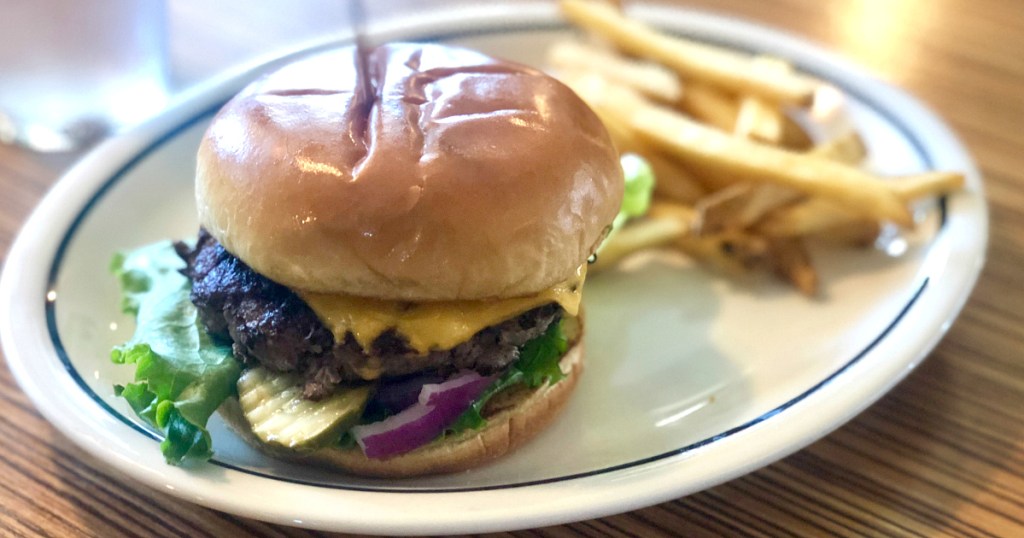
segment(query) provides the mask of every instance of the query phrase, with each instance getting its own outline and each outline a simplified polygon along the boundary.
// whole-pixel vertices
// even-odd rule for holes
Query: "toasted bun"
[[[456,472],[478,466],[505,455],[534,437],[551,423],[568,400],[576,385],[583,368],[583,340],[578,336],[560,362],[560,367],[567,377],[553,385],[546,385],[534,390],[510,390],[495,397],[497,406],[487,418],[487,424],[484,428],[439,440],[408,453],[385,460],[368,459],[359,448],[342,449],[330,448],[311,453],[297,453],[270,447],[260,442],[253,434],[235,398],[230,399],[218,410],[223,419],[251,445],[275,457],[338,469],[361,476],[389,478],[400,478]]]
[[[593,112],[566,86],[534,69],[493,59],[465,49],[437,45],[391,44],[368,52],[366,64],[374,96],[368,96],[354,48],[346,48],[308,57],[255,81],[216,115],[199,148],[196,188],[201,223],[225,248],[262,274],[290,288],[398,300],[480,299],[531,294],[567,279],[592,253],[620,207],[623,185],[618,157],[604,128]]]

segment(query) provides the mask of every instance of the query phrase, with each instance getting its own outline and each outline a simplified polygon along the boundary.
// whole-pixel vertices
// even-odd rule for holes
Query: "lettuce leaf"
[[[597,250],[598,256],[604,246],[608,244],[611,237],[617,233],[629,220],[644,216],[649,209],[656,181],[653,170],[648,162],[637,154],[628,153],[621,156],[620,161],[624,176],[624,193],[619,212],[614,219],[610,230]]]
[[[179,464],[187,460],[203,460],[212,456],[212,442],[206,426],[210,416],[235,390],[241,367],[232,354],[230,345],[223,345],[213,341],[199,322],[197,311],[189,298],[192,283],[178,271],[184,265],[169,242],[162,242],[115,256],[110,268],[120,282],[123,293],[122,310],[136,316],[136,330],[130,341],[113,349],[111,357],[115,363],[136,365],[134,383],[115,387],[115,394],[124,398],[139,417],[166,434],[160,448],[169,464]]]
[[[620,163],[623,169],[625,186],[623,199],[620,210],[613,223],[613,227],[619,229],[628,220],[643,216],[649,209],[655,184],[655,176],[649,163],[637,154],[627,153],[620,158]]]
[[[566,377],[558,364],[567,350],[568,342],[560,323],[552,323],[544,334],[524,344],[520,349],[520,355],[516,362],[486,389],[473,403],[446,431],[454,435],[469,429],[478,429],[486,426],[487,422],[482,413],[484,407],[493,396],[510,387],[522,383],[531,388],[537,388],[547,382],[556,383]]]

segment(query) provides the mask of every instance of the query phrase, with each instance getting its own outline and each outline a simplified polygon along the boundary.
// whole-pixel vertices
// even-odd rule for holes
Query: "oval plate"
[[[918,230],[875,250],[831,250],[817,245],[812,252],[826,289],[823,299],[811,300],[766,279],[740,285],[708,274],[678,258],[651,259],[590,279],[585,301],[589,319],[587,372],[562,417],[533,443],[495,464],[456,475],[397,481],[368,480],[272,461],[248,449],[214,417],[215,460],[183,469],[166,465],[157,447],[159,437],[133,417],[124,402],[113,397],[112,384],[130,381],[131,370],[109,362],[109,349],[129,337],[132,323],[118,311],[119,293],[106,268],[113,253],[158,240],[195,235],[192,181],[197,143],[213,112],[256,75],[302,52],[233,74],[197,93],[157,119],[98,148],[71,170],[41,202],[11,249],[0,287],[0,299],[8,310],[0,325],[7,360],[19,383],[48,420],[91,454],[154,488],[212,508],[278,523],[357,533],[467,533],[544,526],[623,512],[685,495],[739,476],[798,450],[849,420],[897,383],[933,348],[965,302],[983,262],[988,223],[980,179],[972,161],[944,124],[909,96],[801,41],[753,25],[694,12],[652,7],[637,15],[702,40],[787,57],[801,69],[834,83],[850,95],[854,120],[868,143],[873,168],[890,175],[936,168],[965,171],[967,190],[918,210]],[[380,39],[437,40],[470,46],[500,56],[538,64],[548,43],[568,33],[550,8],[435,13],[431,21],[399,21],[377,31]]]

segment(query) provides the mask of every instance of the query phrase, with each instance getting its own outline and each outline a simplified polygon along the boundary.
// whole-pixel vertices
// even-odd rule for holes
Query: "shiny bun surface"
[[[201,224],[230,251],[262,275],[294,289],[347,294],[394,300],[469,300],[532,294],[566,279],[589,257],[620,208],[623,181],[617,155],[602,124],[591,110],[564,85],[532,68],[491,58],[466,49],[430,44],[391,44],[371,50],[361,62],[354,46],[309,56],[258,79],[222,108],[205,134],[199,150],[196,189]]]

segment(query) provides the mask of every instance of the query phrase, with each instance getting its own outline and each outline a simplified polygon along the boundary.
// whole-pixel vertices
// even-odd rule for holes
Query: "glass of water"
[[[47,0],[22,1],[4,1],[0,14],[0,143],[18,143],[38,151],[66,151],[80,149],[124,126],[139,122],[160,110],[167,101],[167,41],[166,6],[162,0]]]

